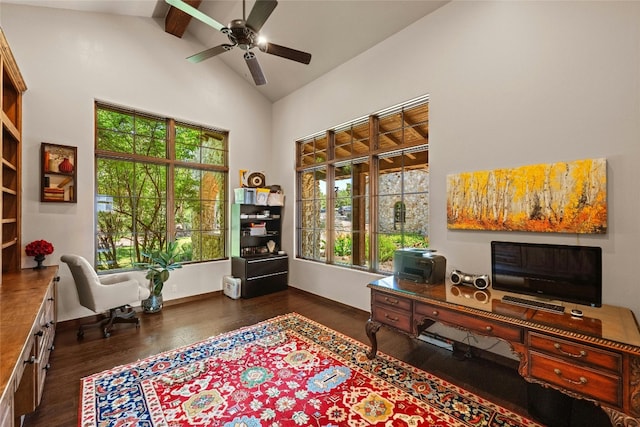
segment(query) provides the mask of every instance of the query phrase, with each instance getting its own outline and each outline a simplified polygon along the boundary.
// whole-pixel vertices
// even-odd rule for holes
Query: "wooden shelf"
[[[53,172],[48,171],[44,173],[46,174],[44,175],[60,176],[74,177],[74,173]]]
[[[0,258],[0,264],[2,268],[4,285],[4,274],[19,271],[21,266],[21,164],[22,138],[22,94],[26,90],[26,86],[7,42],[0,28],[0,75],[2,79],[0,90],[0,119],[2,131],[2,137],[0,138],[1,168],[0,186],[2,195],[2,231],[0,235],[0,241],[2,241],[2,254]]]
[[[3,243],[2,245],[2,249],[4,249],[8,248],[17,244],[17,239],[11,241]]]
[[[3,158],[2,161],[2,167],[10,169],[14,171],[17,171],[17,167],[9,161]]]
[[[4,128],[15,138],[19,140],[21,139],[20,130],[19,132],[18,128],[13,122],[7,115],[3,110],[2,112],[2,123]]]

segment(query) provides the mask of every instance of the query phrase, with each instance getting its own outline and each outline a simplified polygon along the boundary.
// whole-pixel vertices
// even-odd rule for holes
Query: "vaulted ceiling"
[[[312,54],[311,64],[307,65],[255,50],[258,59],[267,81],[264,85],[255,88],[272,101],[276,101],[316,79],[447,3],[448,0],[281,0],[260,31],[260,35],[265,36],[272,42]],[[191,19],[162,0],[0,0],[4,3],[12,3],[42,7],[50,7],[92,12],[149,17],[165,21],[165,30],[177,36],[192,37],[204,45],[202,50],[228,42],[227,36],[197,19]],[[226,26],[234,19],[243,18],[243,3],[239,0],[188,0],[201,12]],[[253,79],[243,57],[243,51],[235,49],[191,66],[198,67],[207,67],[207,62],[220,60],[253,85]],[[247,16],[254,5],[254,0],[248,0],[245,5]]]

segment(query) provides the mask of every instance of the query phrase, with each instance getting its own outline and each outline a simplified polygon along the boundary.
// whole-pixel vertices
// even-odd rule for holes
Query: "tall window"
[[[428,97],[422,97],[297,141],[297,171],[298,181],[297,216],[297,256],[305,259],[371,271],[392,272],[393,252],[401,247],[428,247],[429,193],[428,132]]]
[[[166,248],[168,241],[177,241],[182,249],[184,262],[194,262],[221,259],[226,256],[227,212],[228,151],[226,131],[180,122],[170,118],[161,117],[96,102],[96,268],[100,270],[126,269],[143,260],[142,253]]]

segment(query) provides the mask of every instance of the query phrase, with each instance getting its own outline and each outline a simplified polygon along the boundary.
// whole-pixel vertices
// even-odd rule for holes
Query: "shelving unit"
[[[21,229],[21,160],[22,126],[22,95],[26,88],[25,84],[3,32],[0,28],[0,74],[1,78],[0,117],[2,132],[0,141],[2,156],[2,176],[1,180],[2,198],[2,233],[1,237],[2,247],[2,254],[0,260],[3,273],[18,271],[20,267],[21,241],[20,237]]]
[[[76,203],[77,188],[76,187],[76,171],[77,151],[77,147],[46,143],[41,143],[41,193],[40,198],[41,202],[72,203]]]
[[[245,256],[264,255],[269,253],[267,243],[272,240],[275,244],[275,253],[281,248],[281,218],[282,206],[268,206],[241,204],[232,204],[231,237],[231,256]],[[251,228],[262,228],[255,225],[264,224],[265,231],[265,235],[256,235],[257,231],[252,232]],[[263,214],[268,211],[268,215]]]
[[[288,285],[288,256],[284,254],[277,254],[281,247],[282,219],[283,207],[240,204],[232,204],[231,234],[232,275],[241,279],[241,295],[244,299],[286,289]],[[273,242],[273,252],[269,251],[269,241]]]

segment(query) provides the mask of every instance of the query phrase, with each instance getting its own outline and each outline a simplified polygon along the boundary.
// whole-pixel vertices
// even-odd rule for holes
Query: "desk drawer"
[[[275,273],[288,272],[288,257],[281,257],[279,258],[263,258],[248,260],[246,263],[246,275],[248,278],[265,276]]]
[[[568,363],[559,358],[546,355],[533,351],[529,351],[529,376],[574,392],[608,403],[617,407],[622,407],[622,383],[620,377],[609,373]]]
[[[286,272],[279,272],[270,274],[266,274],[258,277],[249,277],[242,281],[241,288],[241,296],[244,298],[250,298],[286,289],[288,286],[288,273]]]
[[[386,305],[394,308],[398,310],[403,310],[409,312],[411,311],[411,300],[404,298],[384,293],[374,292],[374,305]]]
[[[475,316],[465,314],[440,307],[424,303],[415,303],[416,318],[421,315],[434,320],[459,327],[485,335],[498,337],[511,342],[523,343],[523,329],[516,326],[509,325]]]
[[[53,342],[53,338],[55,334],[55,323],[53,319],[53,312],[43,310],[40,314],[38,318],[35,335],[38,344],[36,347],[36,357],[40,359],[46,350],[47,345]]]
[[[622,368],[622,356],[619,354],[596,348],[568,341],[531,332],[529,335],[529,347],[533,349],[539,350],[550,355],[561,357],[568,360],[580,362],[596,367],[607,369],[617,373],[621,372]]]
[[[50,369],[49,359],[52,351],[53,351],[53,334],[48,334],[46,341],[44,352],[40,356],[36,369],[37,369],[37,391],[35,397],[36,400],[35,405],[38,406],[41,401],[44,387],[44,383],[49,369]]]
[[[20,356],[16,364],[15,379],[15,385],[16,391],[19,386],[23,375],[26,369],[33,369],[33,365],[36,360],[36,341],[34,336],[30,335],[25,344],[23,351]]]
[[[411,312],[396,310],[384,305],[374,305],[373,310],[373,319],[379,322],[393,327],[408,333],[412,333],[412,319]]]

